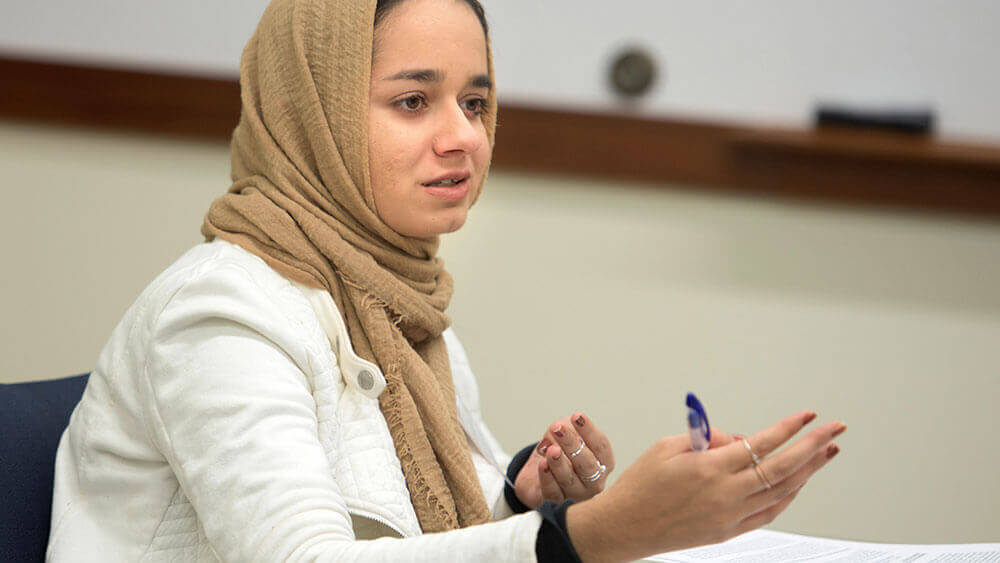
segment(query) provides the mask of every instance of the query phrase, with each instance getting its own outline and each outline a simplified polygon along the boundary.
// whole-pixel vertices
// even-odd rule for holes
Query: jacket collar
[[[337,307],[329,293],[323,290],[303,285],[297,282],[292,282],[304,295],[312,306],[325,333],[335,353],[342,377],[346,385],[353,388],[363,395],[376,400],[386,386],[385,378],[377,365],[362,358],[355,353],[350,342],[346,325]]]

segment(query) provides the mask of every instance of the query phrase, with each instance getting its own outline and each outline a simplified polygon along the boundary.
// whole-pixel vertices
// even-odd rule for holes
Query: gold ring
[[[766,489],[771,489],[772,485],[764,473],[763,470],[759,464],[755,463],[753,467],[758,477],[764,485]]]
[[[741,439],[747,450],[751,456],[751,463],[756,467],[762,460],[754,451],[751,447],[747,439],[742,437]]]

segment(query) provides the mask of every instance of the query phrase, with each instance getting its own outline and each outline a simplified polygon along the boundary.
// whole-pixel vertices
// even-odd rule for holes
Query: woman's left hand
[[[581,413],[576,413],[569,417],[563,417],[551,425],[515,479],[515,491],[518,499],[528,507],[535,508],[547,499],[558,503],[568,499],[579,501],[587,499],[602,491],[605,487],[608,475],[615,468],[614,455],[608,438],[590,419]]]

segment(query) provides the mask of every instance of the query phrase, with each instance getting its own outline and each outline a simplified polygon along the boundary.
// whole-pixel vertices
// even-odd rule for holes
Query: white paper
[[[642,560],[650,562],[693,563],[716,562],[763,563],[799,561],[849,563],[886,563],[891,562],[926,563],[1000,563],[1000,543],[921,545],[872,543],[830,539],[764,530],[758,530],[737,537],[722,543],[703,547],[661,554]]]

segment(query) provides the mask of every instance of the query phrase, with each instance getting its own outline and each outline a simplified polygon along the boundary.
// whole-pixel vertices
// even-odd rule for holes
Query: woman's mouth
[[[450,187],[455,185],[461,182],[461,179],[446,179],[443,180],[426,184],[429,187]]]
[[[468,177],[463,178],[454,178],[444,179],[429,183],[423,184],[425,192],[429,195],[447,201],[458,201],[463,199],[469,191],[469,184]]]

